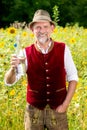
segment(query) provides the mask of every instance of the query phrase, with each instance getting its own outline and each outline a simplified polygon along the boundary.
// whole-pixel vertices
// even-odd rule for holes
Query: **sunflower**
[[[75,38],[72,37],[70,40],[70,43],[75,43],[76,42]]]
[[[13,27],[10,27],[6,30],[8,30],[8,33],[13,34],[15,34],[17,30],[17,29]]]
[[[15,94],[15,90],[14,89],[10,91],[10,96],[14,96]]]
[[[29,34],[27,32],[23,32],[22,35],[24,37],[25,37]]]
[[[3,41],[1,42],[0,43],[0,48],[3,48],[5,43]]]

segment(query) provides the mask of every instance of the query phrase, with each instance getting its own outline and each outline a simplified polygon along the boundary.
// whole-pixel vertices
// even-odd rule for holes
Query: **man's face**
[[[52,32],[54,28],[54,26],[50,24],[51,23],[47,21],[45,22],[40,22],[34,23],[32,30],[35,36],[37,41],[42,44],[45,44],[49,39]]]

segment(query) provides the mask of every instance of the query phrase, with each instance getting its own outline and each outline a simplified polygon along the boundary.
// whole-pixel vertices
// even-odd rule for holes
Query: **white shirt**
[[[66,79],[68,82],[73,80],[78,81],[78,77],[77,70],[73,61],[71,53],[67,45],[65,45],[64,59],[64,63],[66,72]],[[21,77],[22,76],[26,73],[23,73],[23,69],[22,64],[19,64],[17,70],[18,68],[16,75],[16,81],[12,84],[8,84],[5,82],[6,85],[10,86],[15,84]],[[23,56],[24,55],[26,57],[26,54],[25,49],[21,52],[20,53],[20,57],[22,55]],[[25,63],[25,71],[26,71],[28,66],[27,62],[27,58],[26,58]],[[46,52],[47,54],[47,51]]]

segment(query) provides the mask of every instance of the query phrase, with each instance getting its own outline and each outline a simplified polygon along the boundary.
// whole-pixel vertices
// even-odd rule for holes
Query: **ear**
[[[32,31],[33,34],[33,27],[29,29]]]
[[[51,24],[52,32],[55,28],[56,27],[52,24],[52,26]]]

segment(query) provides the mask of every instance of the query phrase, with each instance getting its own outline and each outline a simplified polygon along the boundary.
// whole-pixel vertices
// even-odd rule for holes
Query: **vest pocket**
[[[57,90],[55,91],[58,92],[65,90],[66,88],[65,87]]]
[[[38,93],[38,91],[30,89],[27,91]]]

